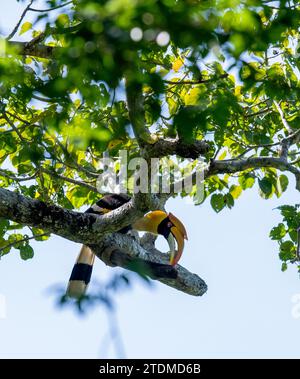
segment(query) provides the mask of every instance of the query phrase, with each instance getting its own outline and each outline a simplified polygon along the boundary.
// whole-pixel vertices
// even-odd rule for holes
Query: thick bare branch
[[[160,209],[163,201],[156,196],[149,195],[145,200],[144,194],[135,194],[132,199],[121,207],[100,217],[93,214],[83,213],[67,210],[55,205],[50,205],[38,200],[29,198],[15,192],[0,187],[0,216],[24,225],[38,227],[73,241],[87,244],[98,243],[99,239],[102,234],[115,232],[131,224],[136,221],[149,211],[155,209]]]
[[[272,167],[277,169],[281,171],[287,171],[295,175],[296,183],[296,189],[300,191],[300,170],[291,163],[282,158],[272,157],[252,157],[248,158],[237,158],[225,160],[212,160],[204,171],[204,180],[213,175],[226,174],[232,174],[250,169],[259,169],[268,167]],[[159,194],[158,197],[162,199],[173,196],[176,194],[175,188],[183,188],[183,183],[184,182],[180,181],[175,183],[171,186],[171,190],[169,194]],[[196,181],[196,172],[192,176],[193,183],[197,182]]]
[[[152,157],[159,158],[169,155],[177,155],[181,157],[186,158],[197,159],[201,155],[207,153],[209,149],[209,145],[204,141],[200,141],[196,140],[191,142],[186,142],[182,140],[178,139],[171,139],[165,138],[167,139],[160,139],[156,142],[154,144],[145,146],[144,151],[145,151],[144,155],[148,157]]]
[[[109,255],[111,266],[117,266],[136,271],[145,272],[155,279],[165,284],[188,294],[196,296],[202,296],[207,290],[207,285],[199,276],[190,272],[178,264],[174,267],[168,265],[168,255],[160,252],[153,247],[146,250],[136,240],[129,236],[116,233],[105,237],[102,241],[100,245],[91,246],[92,249],[99,258],[103,260],[103,255],[105,255],[105,262],[107,259],[107,255]]]
[[[92,247],[96,254],[103,259],[103,253],[108,247],[111,251],[110,258],[112,264],[127,268],[136,271],[136,264],[140,263],[149,272],[150,276],[168,285],[192,295],[199,296],[206,292],[206,283],[196,275],[179,266],[174,268],[166,264],[167,255],[159,252],[154,248],[148,251],[143,248],[140,244],[131,237],[116,233],[112,233],[142,217],[144,212],[138,209],[141,201],[138,197],[121,207],[101,217],[91,214],[70,211],[54,205],[48,205],[43,202],[25,197],[17,193],[0,188],[0,216],[24,225],[42,228],[48,233],[53,233],[73,241],[83,243]]]
[[[139,202],[134,198],[129,202],[120,208],[101,217],[98,217],[94,215],[67,210],[55,205],[50,205],[38,200],[27,198],[15,192],[0,188],[0,216],[24,225],[38,227],[73,241],[88,244],[97,243],[101,234],[114,232],[132,223],[144,215],[148,210],[141,211],[139,207]]]
[[[234,173],[247,170],[248,169],[258,169],[268,167],[272,167],[280,170],[281,171],[288,171],[294,174],[296,179],[296,189],[300,190],[300,170],[282,158],[272,157],[253,157],[251,158],[237,159],[221,160],[217,160],[211,161],[210,165],[205,173],[205,178],[206,178],[212,175],[228,173]]]

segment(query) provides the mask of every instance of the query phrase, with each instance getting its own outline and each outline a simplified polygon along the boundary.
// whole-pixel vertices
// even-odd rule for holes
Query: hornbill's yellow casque
[[[168,242],[170,250],[170,265],[175,265],[179,260],[182,254],[184,246],[184,239],[188,239],[184,225],[173,214],[158,210],[149,213],[135,223],[124,228],[119,231],[121,233],[126,233],[131,229],[148,232],[158,235],[163,235]],[[95,256],[89,247],[83,245],[72,271],[67,290],[67,295],[70,297],[79,298],[83,296],[90,281]],[[129,201],[130,197],[125,194],[113,194],[111,195],[106,195],[90,208],[86,210],[86,213],[92,213],[102,215],[120,207]],[[175,240],[178,245],[176,250]]]

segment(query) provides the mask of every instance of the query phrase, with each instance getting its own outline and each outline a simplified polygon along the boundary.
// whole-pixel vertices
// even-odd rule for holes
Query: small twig
[[[54,171],[49,170],[44,168],[40,168],[40,171],[45,173],[51,176],[58,178],[76,185],[82,186],[94,192],[99,193],[99,192],[96,187],[93,186],[85,182],[70,178],[59,174]]]
[[[26,181],[31,180],[35,178],[38,172],[37,170],[33,175],[32,175],[29,177],[19,177],[12,175],[8,174],[5,170],[1,169],[0,170],[0,177],[1,175],[3,176],[10,179],[15,181],[18,182]]]
[[[23,122],[24,124],[31,125],[29,124],[31,123],[17,115],[12,113],[8,111],[5,111],[5,113],[12,117],[13,117],[19,121]]]
[[[236,157],[233,158],[238,159],[243,157],[243,156],[249,152],[254,149],[259,149],[259,148],[263,149],[267,149],[273,153],[275,152],[271,149],[269,148],[272,147],[277,146],[281,144],[281,142],[276,142],[274,143],[258,145],[249,145],[244,152],[243,152]]]
[[[195,81],[191,80],[187,80],[177,81],[179,82],[168,80],[164,80],[164,83],[175,85],[195,85],[199,84],[212,82],[220,79],[228,77],[228,73],[226,73],[219,76],[220,77],[205,79],[200,79]]]
[[[278,102],[274,100],[274,104],[281,118],[282,123],[285,128],[286,128],[289,133],[292,133],[293,131],[293,130],[290,126],[284,115],[284,114]]]
[[[272,112],[272,109],[268,108],[267,109],[263,109],[254,113],[244,115],[245,118],[253,117],[259,115],[270,112]]]
[[[33,98],[37,100],[49,103],[54,103],[58,101],[54,99],[51,99],[47,98],[32,94],[32,98]]]
[[[0,248],[0,258],[1,256],[1,252],[8,248],[12,247],[16,244],[17,244],[29,241],[30,240],[38,238],[45,236],[49,236],[51,234],[47,233],[44,233],[36,235],[30,236],[32,237],[27,236],[20,240],[15,241],[4,246],[5,247]]]
[[[27,181],[31,180],[35,178],[39,172],[43,172],[53,177],[55,177],[63,180],[64,181],[69,182],[76,185],[82,186],[90,190],[91,191],[98,193],[98,191],[96,187],[85,182],[81,181],[61,175],[53,171],[43,168],[39,168],[34,174],[28,177],[19,177],[10,174],[5,171],[6,170],[0,169],[0,175],[17,182]]]
[[[268,98],[263,100],[262,100],[257,103],[252,104],[245,107],[246,109],[250,109],[254,107],[261,105],[259,104],[267,103],[270,99]]]
[[[13,130],[14,131],[15,131],[18,136],[19,137],[21,141],[26,142],[27,140],[23,137],[18,129],[14,124],[7,116],[4,112],[2,116],[5,120],[6,120]]]
[[[29,4],[24,10],[18,22],[12,31],[6,39],[8,41],[12,38],[13,38],[17,31],[27,12],[30,8],[34,1],[35,0],[31,0]]]
[[[29,7],[28,10],[34,12],[41,12],[41,13],[45,12],[49,12],[66,6],[73,3],[73,1],[70,1],[64,4],[59,5],[52,8],[44,9],[37,9]]]
[[[60,161],[62,164],[72,169],[76,169],[83,172],[90,177],[97,178],[99,177],[99,173],[90,171],[81,165],[76,162],[73,158],[71,154],[68,152],[67,148],[63,145],[59,139],[56,139],[57,146],[58,145],[61,149],[62,151],[68,159],[73,161],[74,166],[71,165],[66,163],[67,162]]]
[[[221,146],[220,148],[219,146],[215,153],[213,157],[213,159],[216,159],[218,155],[221,150]]]
[[[300,158],[296,160],[292,162],[291,161],[291,165],[294,165],[299,163],[300,162]]]
[[[286,160],[288,156],[289,150],[290,147],[294,144],[299,143],[300,139],[300,130],[296,130],[298,131],[292,133],[285,138],[281,140],[281,147],[282,145],[280,156],[284,159]]]

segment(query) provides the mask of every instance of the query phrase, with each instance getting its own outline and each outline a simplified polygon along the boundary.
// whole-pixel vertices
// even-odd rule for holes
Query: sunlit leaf
[[[20,35],[21,35],[25,33],[31,29],[32,27],[32,23],[30,22],[24,22],[21,27],[19,34]]]

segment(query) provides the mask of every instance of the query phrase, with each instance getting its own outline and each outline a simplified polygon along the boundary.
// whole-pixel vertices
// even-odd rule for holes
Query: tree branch
[[[202,296],[207,290],[207,285],[199,276],[190,272],[178,264],[174,267],[167,264],[168,260],[168,255],[160,252],[154,248],[145,250],[139,243],[130,236],[117,233],[104,237],[100,245],[90,246],[96,255],[102,260],[106,261],[109,254],[110,266],[117,266],[142,273],[146,273],[154,279],[156,279],[164,284],[191,295],[198,296]]]
[[[212,82],[214,81],[228,77],[229,74],[228,73],[224,73],[218,77],[208,78],[210,79],[189,80],[174,81],[170,80],[164,80],[164,83],[174,85],[195,85],[199,84]]]
[[[48,12],[64,7],[73,3],[73,1],[69,1],[69,2],[56,6],[52,8],[44,9],[42,9],[28,8],[29,11],[36,12],[45,13],[43,12]]]
[[[279,114],[283,125],[286,130],[291,133],[293,132],[293,130],[290,126],[284,115],[284,114],[280,106],[277,101],[274,101],[274,104]]]
[[[154,144],[145,146],[144,150],[147,157],[151,157],[160,158],[169,155],[177,155],[184,158],[188,158],[197,159],[201,155],[203,155],[209,151],[209,145],[204,141],[200,141],[196,140],[188,143],[180,139],[169,139],[160,139],[156,142]]]
[[[211,176],[221,174],[232,174],[250,169],[259,169],[268,167],[272,167],[277,169],[281,171],[288,171],[295,175],[296,183],[296,189],[300,192],[300,169],[296,168],[293,164],[288,162],[284,158],[270,157],[252,157],[248,158],[236,158],[225,160],[212,160],[208,166],[204,171],[204,180]],[[180,181],[173,183],[169,194],[159,194],[158,197],[161,198],[168,198],[176,194],[176,188],[183,188],[184,183],[182,179]],[[197,173],[192,173],[192,181],[194,185],[196,183]]]
[[[38,227],[47,231],[76,242],[80,242],[86,244],[97,243],[102,234],[115,232],[132,223],[142,217],[148,210],[141,210],[139,207],[139,200],[134,197],[132,200],[121,207],[100,217],[92,214],[82,213],[64,209],[55,205],[50,205],[38,200],[29,198],[0,187],[0,216],[24,225]]]
[[[102,260],[104,251],[109,248],[111,252],[110,257],[113,264],[136,271],[135,264],[140,263],[150,271],[150,276],[159,280],[165,284],[190,294],[198,296],[206,292],[207,287],[203,280],[179,266],[174,267],[164,264],[168,256],[153,249],[147,251],[136,241],[132,237],[116,233],[107,235],[132,223],[143,216],[144,211],[139,210],[140,200],[137,196],[121,207],[101,217],[93,214],[70,211],[54,205],[48,205],[43,202],[25,197],[15,192],[0,188],[0,216],[24,225],[42,228],[47,233],[53,233],[70,240],[88,245]]]
[[[7,116],[5,112],[2,114],[2,118],[4,118],[11,127],[13,130],[18,136],[21,141],[26,142],[26,139],[24,138],[23,137],[18,129],[14,124]]]
[[[287,159],[289,151],[289,149],[292,145],[300,142],[300,130],[296,130],[298,131],[292,133],[282,140],[280,144],[281,144],[281,151],[280,155],[283,159]]]
[[[28,177],[24,176],[25,177],[18,177],[14,175],[12,175],[8,172],[6,170],[0,169],[0,176],[2,176],[17,182],[28,181],[33,179],[36,178],[38,171],[35,172],[35,173]]]
[[[281,171],[288,171],[294,174],[296,179],[296,189],[300,191],[300,170],[295,167],[284,159],[275,157],[252,157],[254,158],[237,159],[233,159],[217,161],[211,161],[210,165],[205,173],[205,178],[214,175],[218,174],[231,173],[235,173],[240,171],[244,171],[248,169],[258,169],[268,167],[272,167],[280,170]]]
[[[2,254],[2,253],[5,249],[13,247],[18,244],[29,241],[30,240],[46,236],[50,236],[49,235],[48,233],[41,233],[43,234],[39,234],[31,236],[26,236],[22,239],[12,242],[0,248],[0,259]]]
[[[96,187],[87,183],[83,181],[78,180],[64,176],[55,172],[56,171],[49,170],[42,167],[41,166],[40,171],[45,173],[51,176],[73,184],[81,186],[86,188],[94,192],[99,193],[99,192]]]
[[[33,3],[34,0],[31,0],[29,4],[24,10],[18,22],[12,31],[6,39],[8,41],[12,38],[13,38],[17,31],[27,12]]]
[[[35,173],[30,176],[19,177],[6,171],[7,170],[0,169],[0,175],[17,182],[27,181],[36,178],[38,172],[42,172],[47,174],[51,176],[73,184],[84,187],[88,189],[93,192],[99,193],[99,192],[96,187],[85,182],[80,180],[78,180],[61,175],[54,171],[46,169],[47,168],[40,167]]]

